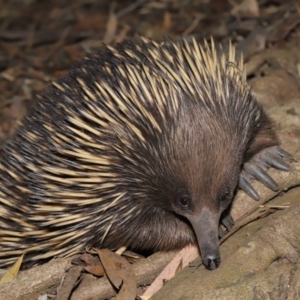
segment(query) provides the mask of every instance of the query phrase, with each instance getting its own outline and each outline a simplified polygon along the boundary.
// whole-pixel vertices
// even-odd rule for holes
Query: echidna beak
[[[203,208],[200,215],[191,215],[187,217],[191,224],[195,232],[197,239],[203,263],[206,268],[210,270],[213,270],[219,267],[221,261],[220,257],[219,242],[218,234],[219,220],[220,217],[219,214],[211,212],[208,208]]]

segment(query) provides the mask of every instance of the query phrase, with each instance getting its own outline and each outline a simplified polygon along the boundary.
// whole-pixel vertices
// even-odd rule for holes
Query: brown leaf
[[[126,299],[127,300],[134,300],[137,294],[136,281],[135,275],[131,266],[126,259],[107,249],[94,249],[98,254],[105,270],[107,276],[111,282],[116,288],[120,290],[118,294],[115,299],[118,300]]]
[[[87,264],[87,265],[94,266],[98,265],[102,265],[98,257],[88,253],[84,253],[80,256],[80,260]]]
[[[76,266],[71,268],[70,268],[64,277],[64,278],[61,285],[57,290],[57,295],[56,299],[63,300],[68,300],[81,275],[82,267],[78,266]]]
[[[100,276],[99,277],[104,275],[105,274],[104,269],[102,265],[91,265],[89,266],[85,266],[84,269],[89,273],[96,276]]]

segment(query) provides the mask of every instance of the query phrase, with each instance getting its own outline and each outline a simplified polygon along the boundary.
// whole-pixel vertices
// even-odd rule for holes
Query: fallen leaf
[[[104,269],[102,265],[89,265],[91,266],[87,266],[83,267],[87,272],[91,274],[99,277],[104,275],[105,274]]]
[[[80,266],[74,266],[76,267],[71,267],[64,276],[62,280],[61,284],[57,290],[57,294],[56,299],[62,300],[66,300],[70,299],[72,292],[77,285],[77,284],[81,277],[82,267]]]
[[[199,256],[199,251],[197,246],[192,246],[190,245],[183,248],[171,261],[164,269],[148,288],[140,298],[143,300],[147,300],[151,298],[164,284],[165,282],[169,280],[173,277],[183,268],[188,265],[188,264]]]
[[[117,295],[115,299],[120,300],[126,299],[127,300],[135,300],[137,293],[136,280],[135,275],[131,266],[129,262],[123,257],[107,249],[94,249],[98,254],[105,270],[106,274],[110,281],[114,286],[115,288],[119,289],[119,293]]]
[[[100,261],[98,256],[95,256],[91,254],[85,253],[80,256],[80,260],[88,265],[93,266],[102,265]]]
[[[0,280],[0,284],[2,284],[7,281],[14,278],[18,275],[21,265],[23,261],[23,259],[24,253],[15,263],[3,276]]]

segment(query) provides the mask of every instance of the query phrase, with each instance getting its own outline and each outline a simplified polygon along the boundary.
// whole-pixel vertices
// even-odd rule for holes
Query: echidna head
[[[230,123],[220,116],[219,119],[207,117],[206,118],[202,110],[201,119],[197,121],[197,109],[184,116],[184,122],[180,122],[172,139],[171,149],[165,151],[171,159],[166,158],[169,172],[167,176],[173,183],[168,183],[171,187],[168,193],[170,206],[173,212],[186,218],[191,224],[196,236],[201,254],[202,260],[206,268],[211,270],[217,268],[220,263],[219,241],[218,233],[220,217],[222,213],[230,204],[237,186],[238,180],[243,159],[244,148],[242,131],[238,132],[238,128],[230,127]]]

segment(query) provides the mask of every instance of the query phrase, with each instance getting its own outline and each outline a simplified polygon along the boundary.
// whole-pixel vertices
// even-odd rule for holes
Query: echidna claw
[[[291,156],[289,153],[277,146],[273,146],[263,150],[252,157],[249,161],[245,163],[241,172],[239,180],[239,187],[246,193],[255,200],[259,200],[259,196],[252,186],[251,181],[255,179],[257,180],[273,191],[277,191],[279,188],[279,186],[267,172],[268,168],[272,167],[284,171],[290,171],[290,166],[285,162],[284,162],[283,158],[290,158]]]
[[[252,186],[250,182],[245,177],[241,172],[241,174],[239,180],[239,188],[241,189],[252,198],[257,201],[261,198],[259,196],[258,194]]]
[[[288,171],[290,170],[290,166],[285,162],[281,159],[279,158],[275,159],[272,157],[267,157],[266,159],[266,163],[271,167],[284,171]],[[287,157],[286,155],[285,157]]]
[[[252,168],[252,174],[256,180],[260,182],[273,191],[277,191],[279,188],[278,184],[272,179],[264,169],[257,167],[256,168]]]
[[[276,147],[277,148],[276,150],[279,155],[283,157],[290,158],[292,158],[292,155],[281,148],[277,146]]]

